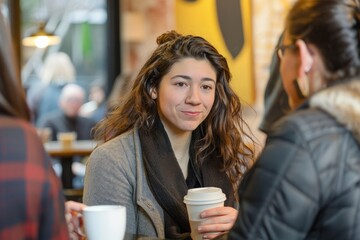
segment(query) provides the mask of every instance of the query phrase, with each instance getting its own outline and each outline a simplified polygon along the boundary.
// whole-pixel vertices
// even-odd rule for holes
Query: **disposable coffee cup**
[[[191,228],[191,238],[194,240],[198,240],[202,239],[202,235],[197,231],[199,224],[205,219],[201,219],[200,215],[204,210],[212,208],[224,206],[224,202],[227,198],[220,188],[212,187],[206,187],[204,188],[197,188],[189,189],[186,196],[184,198],[184,203],[186,204],[187,210],[188,215]]]
[[[57,138],[59,142],[60,141],[64,149],[65,148],[71,148],[74,141],[76,140],[77,136],[76,132],[61,132],[57,134]]]
[[[88,206],[83,209],[83,220],[86,237],[87,240],[123,240],[125,235],[126,223],[126,209],[124,206],[116,205],[99,205],[95,206]]]

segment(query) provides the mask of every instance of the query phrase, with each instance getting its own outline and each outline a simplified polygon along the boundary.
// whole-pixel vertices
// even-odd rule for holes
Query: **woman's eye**
[[[210,90],[214,88],[213,87],[209,85],[203,85],[202,88],[206,90]]]
[[[180,87],[182,87],[186,86],[186,83],[182,82],[177,82],[179,83],[174,84]]]

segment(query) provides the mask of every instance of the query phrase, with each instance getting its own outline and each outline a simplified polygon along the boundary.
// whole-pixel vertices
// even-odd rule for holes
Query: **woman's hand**
[[[70,238],[72,240],[78,240],[85,239],[84,233],[81,229],[82,225],[82,219],[81,215],[83,208],[87,206],[83,204],[78,202],[72,201],[69,201],[65,202],[65,214],[69,232]]]
[[[237,218],[238,212],[237,210],[231,207],[219,207],[215,208],[208,209],[203,211],[200,216],[204,220],[198,228],[199,233],[203,234],[203,239],[211,239],[223,234],[231,229],[235,222]]]

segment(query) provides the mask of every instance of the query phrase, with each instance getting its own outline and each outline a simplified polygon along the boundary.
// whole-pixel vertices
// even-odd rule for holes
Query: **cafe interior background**
[[[24,88],[27,89],[39,79],[38,75],[46,56],[54,52],[62,51],[69,55],[76,69],[76,81],[87,90],[95,82],[103,84],[108,97],[115,83],[125,81],[127,75],[136,72],[156,46],[155,41],[156,37],[165,31],[174,29],[184,34],[190,34],[201,35],[210,41],[228,60],[233,77],[232,84],[238,95],[243,100],[245,116],[253,132],[257,136],[260,147],[265,137],[257,128],[262,115],[264,89],[268,78],[270,62],[274,47],[283,28],[283,21],[287,12],[294,0],[274,0],[270,1],[256,0],[80,0],[0,0],[0,9],[8,21],[11,31],[15,48],[15,52],[20,60],[18,68]],[[42,25],[47,32],[61,38],[59,43],[45,47],[27,46],[23,45],[23,39],[35,33]]]

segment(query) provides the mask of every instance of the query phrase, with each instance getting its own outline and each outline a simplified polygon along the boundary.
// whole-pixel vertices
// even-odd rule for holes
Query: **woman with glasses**
[[[359,239],[360,233],[360,76],[360,6],[359,0],[298,0],[287,16],[283,41],[278,50],[281,63],[280,70],[284,87],[288,96],[293,112],[284,117],[270,130],[265,148],[254,166],[245,176],[240,187],[240,207],[237,221],[229,234],[229,239]]]

